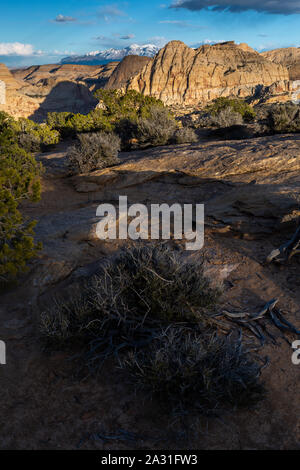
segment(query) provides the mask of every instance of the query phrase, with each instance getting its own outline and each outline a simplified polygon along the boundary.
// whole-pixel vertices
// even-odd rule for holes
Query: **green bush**
[[[213,116],[217,116],[219,113],[227,108],[231,108],[234,113],[239,113],[245,122],[252,122],[255,118],[256,114],[253,108],[247,103],[241,99],[236,98],[232,98],[220,97],[213,101],[213,103],[206,107],[206,111]]]
[[[63,138],[74,137],[81,133],[93,133],[101,131],[110,132],[114,132],[121,138],[122,148],[125,149],[130,148],[132,139],[139,140],[142,144],[157,145],[162,145],[170,140],[177,127],[174,120],[171,115],[164,107],[162,102],[153,97],[143,95],[131,89],[125,93],[120,90],[112,90],[98,89],[94,96],[99,100],[99,107],[86,115],[69,113],[49,113],[47,119],[47,123],[50,128],[58,131]],[[155,118],[159,118],[158,129],[155,136],[152,127],[152,123]],[[149,138],[149,143],[145,140]],[[165,123],[161,122],[166,119]]]
[[[51,129],[47,124],[37,124],[29,119],[21,118],[17,120],[14,119],[5,113],[0,113],[0,144],[4,142],[4,138],[9,142],[13,141],[26,151],[29,152],[36,152],[45,149],[50,146],[57,144],[59,141],[59,133],[55,130]]]
[[[35,255],[41,245],[35,245],[33,238],[33,229],[36,222],[25,222],[17,208],[17,203],[10,191],[6,189],[2,189],[0,184],[0,285],[1,289],[6,283],[15,279],[19,273],[25,271],[27,262]]]
[[[151,96],[145,96],[133,90],[130,90],[125,93],[120,90],[111,90],[99,89],[95,94],[96,97],[105,109],[105,114],[115,121],[115,122],[121,119],[126,119],[135,120],[139,117],[149,117],[151,108],[154,106],[163,108],[164,106],[162,102]]]
[[[115,165],[119,163],[118,154],[120,147],[120,140],[118,136],[112,133],[98,132],[100,133],[83,134],[79,134],[78,138],[79,140],[78,144],[71,147],[68,153],[69,166],[72,174],[85,173]]]
[[[284,104],[278,104],[274,105],[269,109],[268,116],[268,124],[271,131],[277,133],[287,133],[300,132],[300,106],[296,104],[290,103],[286,103]]]
[[[226,407],[251,406],[264,396],[264,389],[258,378],[261,367],[242,346],[241,340],[235,340],[230,337],[222,337],[213,332],[204,332],[178,326],[166,329],[154,339],[150,346],[140,351],[130,351],[122,365],[125,370],[129,371],[136,387],[149,394],[151,398],[158,399],[164,410],[169,410],[174,413],[185,413],[196,410],[205,414],[215,413],[222,408]]]
[[[0,131],[0,284],[2,285],[14,279],[18,273],[24,271],[27,261],[36,254],[39,246],[34,244],[33,237],[33,232],[34,222],[30,222],[24,221],[18,209],[18,205],[21,200],[27,198],[33,201],[37,201],[40,196],[40,181],[39,179],[42,169],[32,156],[13,142],[14,137],[9,128]],[[0,116],[0,124],[3,117],[4,116]]]
[[[70,113],[65,112],[61,113],[54,112],[48,113],[47,122],[50,127],[58,131],[63,138],[76,137],[78,133],[86,133],[102,131],[106,131],[108,132],[113,130],[113,126],[102,110],[97,109],[92,111],[87,115]]]

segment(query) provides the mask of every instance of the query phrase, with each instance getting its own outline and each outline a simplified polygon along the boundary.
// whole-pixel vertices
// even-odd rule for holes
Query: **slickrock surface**
[[[179,104],[188,105],[195,105],[212,100],[218,97],[231,95],[244,97],[256,94],[261,86],[269,86],[276,83],[280,86],[283,92],[287,91],[289,77],[287,69],[281,65],[273,63],[254,51],[249,51],[245,45],[239,47],[231,42],[212,46],[206,45],[195,50],[190,48],[180,41],[171,41],[147,64],[143,70],[130,81],[127,86],[130,89],[134,89],[147,95],[155,96],[169,105]]]
[[[43,198],[38,204],[30,205],[29,215],[40,217],[36,229],[37,238],[44,243],[44,253],[49,249],[48,255],[57,259],[71,259],[76,265],[76,258],[80,254],[84,243],[96,240],[95,228],[98,221],[95,215],[97,204],[105,201],[118,205],[119,195],[127,195],[129,204],[137,202],[148,205],[152,203],[205,203],[206,227],[208,233],[224,235],[249,240],[267,239],[280,233],[288,233],[294,229],[300,214],[300,135],[283,135],[236,141],[211,141],[162,147],[121,154],[121,165],[71,177],[67,165],[66,150],[63,148],[55,153],[41,154],[40,159],[46,169]]]
[[[260,55],[275,63],[280,64],[287,67],[289,74],[290,80],[300,80],[300,47],[289,47],[287,48],[282,48],[264,52]]]
[[[300,135],[284,135],[240,141],[199,142],[195,144],[163,147],[121,154],[122,164],[112,168],[76,177],[69,177],[66,157],[67,149],[64,143],[51,153],[38,156],[45,166],[42,199],[38,204],[26,204],[23,208],[26,215],[37,219],[36,238],[43,242],[43,249],[18,287],[1,296],[0,311],[1,339],[7,343],[7,366],[1,367],[0,440],[2,449],[93,449],[97,450],[160,449],[243,449],[299,449],[300,436],[299,367],[291,363],[292,348],[276,334],[277,346],[268,343],[257,352],[263,359],[269,357],[271,364],[262,371],[262,378],[268,392],[266,399],[252,409],[222,414],[222,420],[193,416],[190,424],[192,432],[185,436],[179,422],[170,421],[155,403],[148,400],[127,383],[119,368],[116,372],[109,362],[97,378],[76,379],[73,374],[78,362],[69,360],[69,353],[63,350],[56,353],[43,352],[39,339],[38,323],[41,312],[51,306],[58,295],[71,296],[81,288],[87,276],[96,272],[100,265],[120,248],[122,241],[98,241],[95,236],[96,207],[105,200],[117,205],[119,195],[127,195],[129,202],[154,203],[160,202],[205,203],[206,223],[205,246],[200,252],[184,253],[197,260],[204,256],[207,274],[225,281],[221,307],[228,310],[258,312],[267,301],[276,297],[288,320],[300,327],[300,259],[296,255],[287,266],[264,265],[265,257],[294,233],[300,205]],[[133,440],[111,440],[109,436],[120,436],[120,430],[133,435]],[[253,341],[250,332],[245,341]],[[291,335],[290,340],[298,339]]]

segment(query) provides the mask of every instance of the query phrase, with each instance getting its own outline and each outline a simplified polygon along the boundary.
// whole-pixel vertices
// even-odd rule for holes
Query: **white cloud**
[[[98,11],[98,16],[108,23],[115,19],[119,17],[125,17],[127,16],[125,12],[121,10],[115,5],[108,5],[101,7]]]
[[[180,28],[195,29],[205,29],[205,27],[200,25],[196,25],[186,21],[178,20],[163,20],[158,22],[161,24],[167,24],[172,25],[176,27],[176,26]]]
[[[60,14],[52,21],[59,23],[63,23],[76,22],[77,20],[77,19],[70,16],[67,16]]]
[[[31,56],[36,54],[32,45],[30,44],[25,44],[17,42],[13,42],[15,43],[0,43],[0,56],[9,56],[13,55],[24,56]],[[36,53],[41,54],[41,50]]]
[[[195,49],[200,47],[204,45],[211,45],[226,42],[226,40],[225,39],[221,40],[217,40],[205,39],[204,40],[198,43],[197,43],[190,45],[190,47]]]
[[[159,47],[164,47],[167,43],[169,40],[167,38],[160,36],[155,36],[150,38],[146,41],[152,44],[157,45]]]
[[[125,40],[127,40],[135,38],[135,35],[133,34],[127,34],[129,35],[120,36],[120,39]]]

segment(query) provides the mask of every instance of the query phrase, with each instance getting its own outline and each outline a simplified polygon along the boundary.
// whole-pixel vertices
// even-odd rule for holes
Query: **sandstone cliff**
[[[289,89],[288,81],[289,77],[286,67],[273,63],[256,52],[249,50],[244,44],[240,47],[231,42],[211,46],[205,45],[195,50],[190,48],[180,41],[172,41],[159,51],[155,58],[150,60],[143,70],[128,82],[127,88],[136,90],[144,94],[154,96],[162,100],[169,105],[179,104],[184,105],[196,105],[210,101],[218,97],[231,95],[243,97],[254,95],[264,86],[269,86],[275,83],[280,84],[283,93]]]
[[[22,82],[23,86],[28,86],[39,87],[41,93],[44,86],[45,87],[50,86],[60,81],[65,80],[83,83],[91,89],[98,88],[106,83],[117,66],[119,62],[112,62],[102,66],[76,65],[66,64],[64,65],[50,64],[38,66],[34,66],[24,69],[11,70],[14,78]]]
[[[16,81],[14,77],[12,74],[5,64],[1,63],[0,64],[0,80],[4,82],[6,85],[6,89],[9,90],[15,90],[21,87],[20,86],[20,85],[17,80]]]
[[[260,55],[275,63],[280,64],[287,67],[289,74],[290,80],[297,81],[295,80],[300,80],[300,48],[292,47],[287,48],[282,48],[264,52]]]
[[[105,88],[110,89],[114,89],[121,88],[126,85],[128,81],[143,70],[143,68],[152,60],[148,57],[134,55],[130,55],[125,57],[118,65],[114,70],[106,85],[105,84]]]
[[[17,69],[10,72],[4,64],[0,68],[0,79],[6,83],[7,89],[7,94],[6,105],[0,108],[9,113],[15,117],[28,117],[41,121],[45,119],[48,112],[55,111],[64,111],[80,113],[87,113],[96,106],[97,102],[93,96],[93,91],[105,85],[118,63],[113,62],[102,66],[70,65],[59,65],[51,64],[39,66],[34,66],[24,69]]]
[[[32,114],[39,106],[38,102],[24,95],[20,91],[21,86],[22,88],[22,83],[18,80],[15,79],[13,75],[9,70],[4,64],[0,64],[0,80],[5,83],[6,92],[5,95],[5,103],[0,104],[0,111],[4,111],[12,115],[17,118],[22,117],[26,117]]]

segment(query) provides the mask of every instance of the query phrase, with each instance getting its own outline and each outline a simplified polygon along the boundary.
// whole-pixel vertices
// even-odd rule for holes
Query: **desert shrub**
[[[35,245],[33,239],[33,232],[34,222],[24,221],[18,209],[18,205],[21,200],[27,198],[33,201],[37,201],[40,196],[40,184],[39,177],[41,173],[41,166],[37,163],[33,157],[7,137],[1,139],[2,134],[0,131],[0,282],[1,286],[14,279],[18,273],[24,271],[27,261],[34,256],[39,248],[39,245]]]
[[[16,200],[21,200],[25,198],[29,198],[34,201],[38,200],[40,196],[40,181],[39,177],[41,173],[42,169],[41,165],[37,163],[33,156],[22,149],[16,144],[11,143],[0,147],[0,187],[9,191]]]
[[[154,106],[163,108],[164,106],[162,102],[154,97],[142,95],[134,90],[130,90],[124,93],[120,90],[112,90],[98,89],[95,94],[95,96],[102,104],[105,110],[105,114],[110,117],[113,121],[117,121],[121,119],[126,119],[135,120],[139,117],[148,117],[151,109]]]
[[[224,128],[241,125],[243,124],[243,119],[240,113],[233,111],[232,107],[228,107],[223,109],[217,114],[216,115],[212,115],[211,120],[211,124],[216,127],[221,129]]]
[[[132,146],[132,142],[134,141],[138,142],[137,141],[138,130],[137,121],[132,119],[124,118],[115,123],[115,133],[120,137],[121,141],[122,149],[125,150],[130,149]]]
[[[141,347],[148,343],[162,326],[176,321],[203,322],[210,321],[206,310],[214,307],[220,296],[220,290],[211,288],[210,283],[204,276],[202,263],[183,263],[181,256],[162,244],[155,245],[151,244],[142,245],[137,246],[124,250],[113,260],[107,263],[99,274],[92,279],[78,296],[66,303],[57,303],[54,309],[44,312],[42,316],[42,334],[55,341],[78,339],[93,340],[91,360],[97,360],[107,354],[114,354],[124,348],[133,347]]]
[[[71,125],[69,124],[71,117],[75,114],[68,112],[51,112],[47,114],[47,123],[50,128],[57,130],[60,134],[62,138],[66,138],[72,135],[75,135],[75,131],[73,131]]]
[[[78,139],[80,141],[69,150],[68,157],[70,169],[73,174],[83,173],[93,171],[97,169],[100,169],[115,165],[119,163],[118,154],[120,147],[120,140],[118,136],[112,133],[98,132],[100,133],[84,134],[79,134]]]
[[[9,282],[15,279],[19,273],[25,271],[27,262],[35,255],[40,247],[40,245],[34,243],[33,234],[33,229],[36,222],[28,222],[24,221],[20,213],[17,209],[17,205],[16,201],[9,190],[0,188],[0,289]]]
[[[241,341],[228,337],[222,337],[211,331],[201,332],[184,327],[170,327],[157,336],[147,348],[139,351],[130,351],[123,361],[122,365],[131,375],[136,386],[149,394],[153,398],[158,399],[165,409],[178,413],[185,413],[196,410],[206,414],[215,413],[223,407],[232,406],[250,406],[263,397],[264,388],[259,381],[260,366],[243,347]]]
[[[189,127],[183,127],[176,130],[174,135],[173,138],[174,143],[178,144],[189,143],[193,143],[198,141],[198,139],[197,135],[193,129]]]
[[[63,112],[60,113],[56,112],[48,113],[47,122],[50,127],[58,131],[63,138],[76,137],[78,133],[88,133],[102,131],[112,131],[113,127],[108,118],[102,110],[95,109],[86,115],[78,113],[78,114]]]
[[[137,123],[139,119],[150,118],[153,106],[157,108],[165,108],[162,102],[153,97],[143,95],[131,89],[125,93],[120,90],[109,90],[99,89],[95,94],[96,98],[100,101],[101,106],[86,115],[63,112],[59,113],[53,112],[48,114],[47,119],[47,123],[50,128],[59,132],[63,138],[75,138],[80,133],[93,133],[101,131],[110,132],[115,132],[121,138],[122,144],[122,148],[128,148],[130,140],[137,137]]]
[[[203,128],[208,128],[212,126],[212,118],[211,114],[205,111],[206,110],[201,110],[203,111],[199,112],[198,118],[195,123],[196,125],[196,127]]]
[[[28,119],[21,118],[21,119],[13,121],[10,125],[13,132],[16,136],[17,143],[28,152],[36,152],[42,150],[59,142],[59,133],[55,130],[51,129],[47,124],[38,124]]]
[[[148,117],[139,119],[137,125],[137,136],[140,143],[145,146],[153,146],[166,145],[171,141],[174,134],[177,128],[177,125],[175,120],[166,108],[163,108],[154,106],[150,109]]]
[[[214,100],[212,104],[207,106],[206,111],[213,116],[217,116],[219,113],[227,108],[231,108],[232,111],[241,115],[242,119],[247,122],[252,122],[255,118],[256,114],[253,108],[247,103],[241,99],[235,98],[231,98],[221,97]]]
[[[268,121],[269,127],[272,132],[281,133],[296,132],[300,132],[300,106],[296,104],[290,103],[283,104],[277,104],[273,106],[269,109],[268,117]]]

